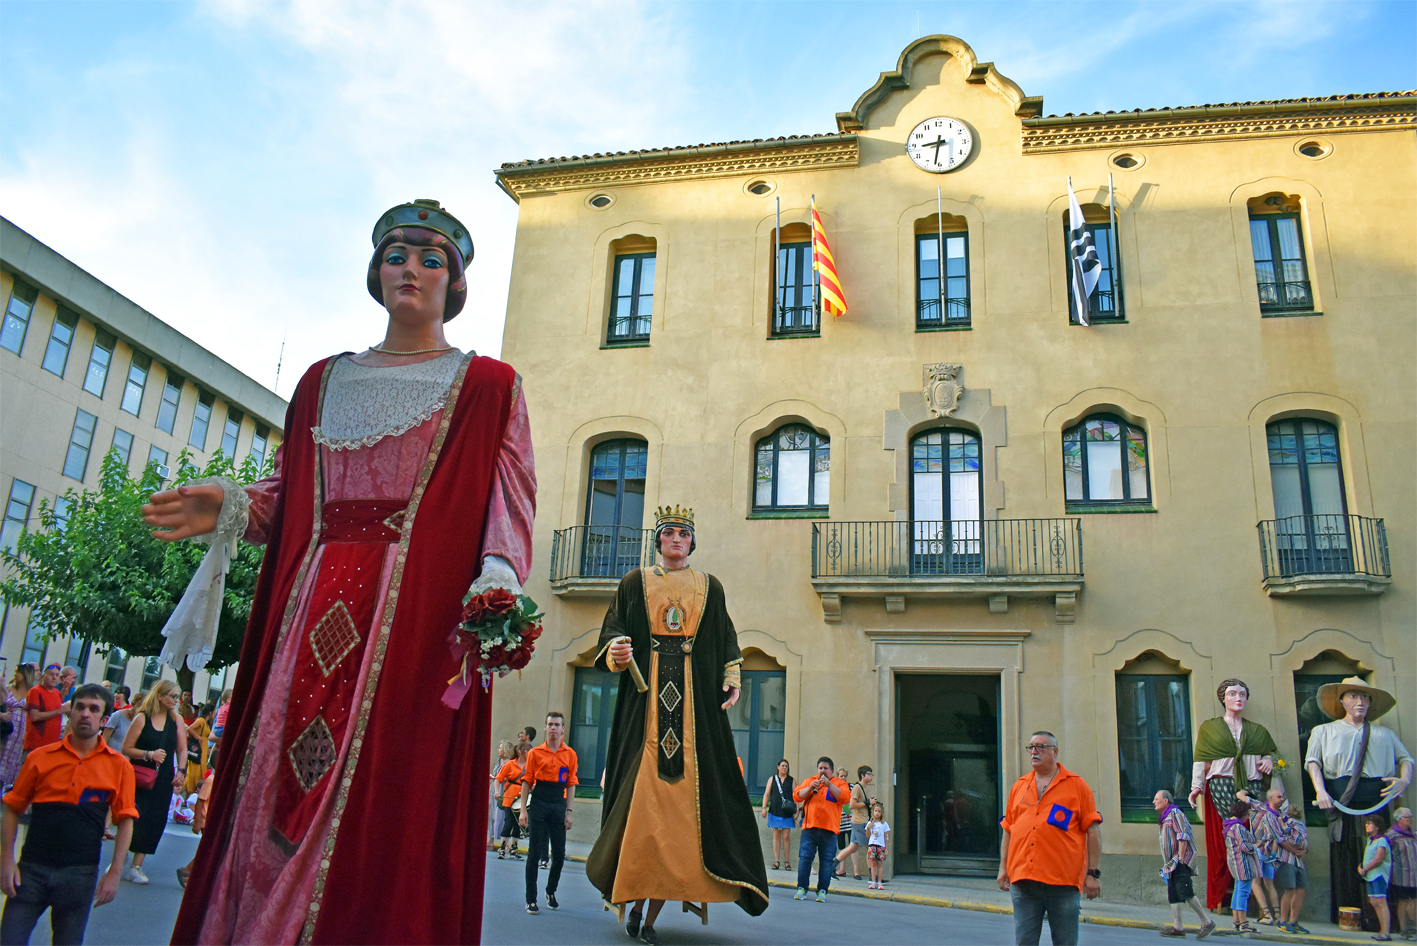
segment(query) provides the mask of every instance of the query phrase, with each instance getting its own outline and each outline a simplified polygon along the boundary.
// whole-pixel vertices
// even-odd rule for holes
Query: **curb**
[[[1012,915],[1012,907],[969,901],[958,901],[908,894],[867,891],[845,888],[829,888],[834,896],[847,896],[884,901],[997,914]],[[1252,940],[1305,944],[1342,944],[1352,946],[1358,941],[1314,933],[1306,936],[1283,935],[1262,931],[1245,938]],[[1159,931],[1160,923],[1118,917],[1082,915],[1079,922],[1105,926]],[[768,886],[795,891],[796,883],[770,879]],[[564,859],[584,864],[587,857],[568,853]],[[1217,921],[1217,929],[1212,935],[1227,937],[1235,934],[1220,929]],[[1197,932],[1195,928],[1186,927],[1187,935]]]

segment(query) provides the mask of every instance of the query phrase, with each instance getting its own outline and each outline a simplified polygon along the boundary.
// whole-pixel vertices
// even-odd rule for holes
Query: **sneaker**
[[[825,903],[827,898],[827,891],[819,888],[816,893],[816,902]]]
[[[526,904],[526,912],[531,915],[538,915],[540,911],[538,906],[534,901]]]
[[[1296,921],[1291,924],[1291,932],[1299,934],[1310,934],[1310,930],[1304,927]]]
[[[660,946],[661,941],[655,930],[652,926],[644,926],[641,930],[639,940],[649,946]]]
[[[140,867],[134,866],[130,866],[127,870],[125,877],[128,881],[137,885],[148,885],[150,881]]]
[[[642,920],[642,913],[632,909],[628,914],[626,925],[626,931],[630,938],[634,939],[638,937],[639,932]]]
[[[804,900],[808,899],[807,891],[803,888],[798,887],[794,896],[794,900]]]
[[[554,892],[547,889],[546,894],[547,901],[549,909],[556,910],[560,908]]]
[[[499,850],[497,854],[497,859],[506,859],[506,852]]]

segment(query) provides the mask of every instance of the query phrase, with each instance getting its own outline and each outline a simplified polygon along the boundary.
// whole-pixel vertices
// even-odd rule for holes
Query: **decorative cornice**
[[[1130,144],[1169,144],[1216,140],[1231,140],[1398,129],[1417,127],[1417,93],[1399,93],[1284,102],[1252,103],[1025,119],[1022,123],[1022,152],[1028,154],[1113,148]]]
[[[943,33],[920,38],[901,52],[895,72],[882,72],[876,83],[860,96],[850,111],[836,114],[838,128],[843,133],[864,130],[872,111],[886,99],[891,92],[909,88],[911,74],[917,62],[930,55],[945,54],[960,60],[966,71],[966,83],[986,85],[1006,100],[1020,118],[1041,115],[1043,99],[1039,97],[1027,97],[1016,83],[999,73],[992,63],[979,63],[971,47],[959,38]]]
[[[504,165],[495,171],[499,186],[518,203],[523,197],[602,187],[723,178],[759,173],[775,173],[855,167],[860,159],[856,134],[839,134],[706,145],[701,146],[548,160]]]

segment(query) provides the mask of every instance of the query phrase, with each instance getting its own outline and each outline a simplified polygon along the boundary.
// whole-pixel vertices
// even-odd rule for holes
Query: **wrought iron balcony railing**
[[[917,308],[917,325],[924,327],[947,326],[968,326],[971,321],[970,301],[966,298],[958,299],[945,299],[943,308],[945,319],[941,319],[942,305],[939,299],[926,298],[919,301]]]
[[[1310,282],[1305,280],[1266,281],[1261,279],[1258,283],[1259,298],[1262,312],[1284,312],[1313,311],[1314,305]]]
[[[977,576],[981,578],[1040,578],[1081,579],[1084,570],[1079,519],[1023,519],[1007,520],[820,522],[813,524],[812,575],[814,579],[855,578],[906,579],[924,577]]]
[[[576,579],[604,579],[617,581],[633,569],[650,565],[654,563],[653,530],[619,526],[591,525],[568,528],[554,532],[551,558],[550,579],[553,583]]]
[[[814,304],[803,306],[776,306],[773,325],[773,334],[777,336],[798,335],[812,335],[820,332],[818,307]]]
[[[1391,570],[1384,521],[1355,515],[1314,515],[1261,521],[1258,525],[1265,580],[1320,575],[1358,576],[1391,579]]]

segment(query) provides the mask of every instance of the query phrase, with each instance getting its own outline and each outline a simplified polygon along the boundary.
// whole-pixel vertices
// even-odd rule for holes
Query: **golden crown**
[[[658,507],[655,513],[656,517],[655,526],[656,531],[666,526],[673,525],[684,527],[692,531],[694,526],[693,508],[675,506],[671,507]]]

